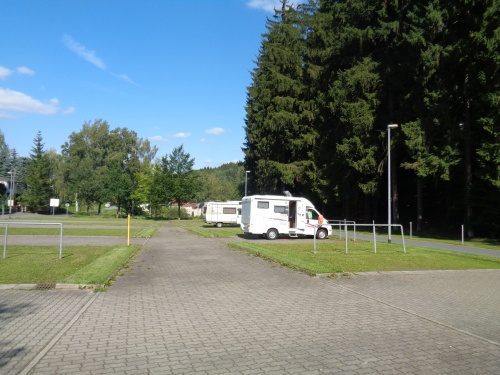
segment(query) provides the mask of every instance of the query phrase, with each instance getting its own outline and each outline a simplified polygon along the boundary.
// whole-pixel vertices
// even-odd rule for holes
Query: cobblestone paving
[[[499,295],[500,271],[471,271],[377,274],[331,280],[311,277],[226,248],[220,240],[199,238],[180,229],[168,226],[161,229],[156,237],[150,240],[132,267],[106,293],[100,293],[84,313],[74,322],[31,370],[35,374],[73,373],[170,374],[374,374],[496,374],[500,372]],[[36,315],[25,315],[26,324],[36,325]],[[0,372],[8,368],[27,369],[7,362]],[[33,299],[45,292],[24,292]],[[89,297],[83,292],[73,299],[84,299]],[[3,301],[4,291],[0,291],[0,301]]]
[[[24,290],[0,290],[0,374],[18,373],[21,369],[25,368],[56,334],[62,330],[65,326],[92,297],[91,293],[83,291],[43,290],[32,291]]]

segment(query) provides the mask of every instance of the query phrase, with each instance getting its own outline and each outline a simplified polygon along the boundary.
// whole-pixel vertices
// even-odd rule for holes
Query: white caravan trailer
[[[241,220],[241,201],[228,201],[224,202],[206,202],[206,203],[203,209],[203,215],[207,224],[211,224],[221,228],[223,224],[239,225]]]
[[[285,234],[291,237],[297,237],[300,235],[313,236],[316,230],[316,237],[320,239],[327,238],[332,232],[332,228],[309,200],[304,198],[296,197],[269,195],[256,195],[244,197],[242,201],[242,210],[241,227],[245,234],[260,234],[271,240],[275,239],[281,234]]]

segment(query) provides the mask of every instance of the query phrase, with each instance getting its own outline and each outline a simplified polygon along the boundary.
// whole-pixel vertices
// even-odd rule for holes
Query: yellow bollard
[[[127,223],[127,246],[130,246],[130,214],[128,214]]]

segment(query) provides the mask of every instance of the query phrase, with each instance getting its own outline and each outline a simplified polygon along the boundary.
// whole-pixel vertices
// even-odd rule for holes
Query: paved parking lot
[[[439,374],[496,374],[500,372],[500,271],[448,271],[366,274],[348,278],[330,279],[316,278],[278,266],[255,257],[227,249],[220,239],[203,239],[178,228],[165,226],[147,244],[132,266],[107,292],[95,294],[83,291],[42,291],[0,290],[0,373],[52,374],[56,373],[197,374],[350,374],[378,373]]]

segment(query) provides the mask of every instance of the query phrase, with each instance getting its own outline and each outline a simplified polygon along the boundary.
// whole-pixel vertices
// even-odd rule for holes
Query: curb
[[[66,290],[82,290],[93,291],[99,288],[103,287],[103,285],[97,284],[71,284],[57,283],[55,284],[0,284],[0,290],[47,290],[51,289]]]
[[[431,273],[440,273],[463,272],[474,272],[478,271],[487,272],[500,272],[500,269],[459,269],[455,270],[418,270],[396,271],[377,271],[355,272],[349,272],[327,273],[319,273],[314,275],[314,277],[321,278],[336,278],[343,277],[350,278],[354,276],[370,276],[393,275],[427,275]]]

